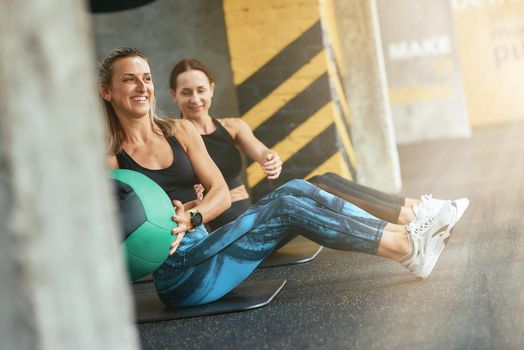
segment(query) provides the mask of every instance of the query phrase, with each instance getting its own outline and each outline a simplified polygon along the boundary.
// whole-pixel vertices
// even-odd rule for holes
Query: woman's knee
[[[292,194],[287,194],[279,197],[274,200],[274,208],[280,212],[289,212],[294,211],[301,208],[305,205],[304,201],[300,198]]]
[[[316,187],[309,182],[302,179],[293,179],[288,182],[281,187],[291,193],[301,194],[308,190],[310,190]]]
[[[308,179],[307,181],[314,184],[325,184],[329,181],[331,180],[340,178],[340,176],[332,172],[327,172],[325,173],[320,175],[316,175]]]
[[[280,197],[287,196],[310,197],[316,192],[320,190],[319,188],[312,184],[304,180],[300,179],[295,179],[286,183],[280,187],[276,190],[270,193],[261,199],[257,204],[264,204],[270,201],[274,201]]]
[[[322,177],[321,176],[323,175],[315,175],[315,176],[308,178],[307,181],[314,184],[320,182]]]
[[[324,182],[333,181],[338,181],[344,178],[338,174],[331,172],[327,172],[320,176],[319,177],[319,181],[326,181]]]

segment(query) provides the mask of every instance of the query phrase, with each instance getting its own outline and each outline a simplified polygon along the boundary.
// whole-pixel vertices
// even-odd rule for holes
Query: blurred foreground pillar
[[[73,349],[135,349],[139,346],[132,321],[132,312],[129,292],[126,286],[122,260],[118,252],[117,231],[104,166],[103,126],[96,93],[94,62],[85,4],[82,0],[59,2],[5,0],[0,15],[0,90],[2,98],[0,109],[0,336],[2,349],[46,349],[50,350]]]

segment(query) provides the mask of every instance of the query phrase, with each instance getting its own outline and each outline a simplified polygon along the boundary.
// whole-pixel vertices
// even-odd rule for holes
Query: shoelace
[[[414,213],[417,214],[417,212],[423,211],[420,213],[423,215],[425,212],[426,206],[433,200],[432,195],[433,194],[423,194],[425,195],[421,195],[421,199],[420,204],[414,206]]]
[[[417,207],[417,211],[414,213],[417,215],[423,220],[430,215],[436,215],[436,212],[438,212],[445,201],[432,198],[432,194],[426,194],[421,196],[421,203]]]
[[[432,194],[425,194],[421,196],[421,198],[423,201],[426,200],[432,200],[433,198],[432,199]]]
[[[433,216],[423,221],[418,225],[416,225],[416,222],[411,223],[407,226],[413,236],[421,237],[421,233],[424,232],[435,223],[436,219],[436,216]],[[417,227],[412,227],[415,226]]]
[[[440,205],[436,202],[443,202],[441,203],[450,202],[454,206],[455,210],[454,214],[451,220],[451,224],[452,226],[455,224],[456,220],[456,213],[457,215],[456,208],[456,203],[453,201],[446,201],[432,198],[432,194],[426,194],[421,196],[421,202],[422,202],[419,206],[418,210],[421,211],[421,215],[423,219],[426,216],[428,209],[431,213],[431,209],[427,206],[431,206],[433,201],[436,203],[433,205]]]

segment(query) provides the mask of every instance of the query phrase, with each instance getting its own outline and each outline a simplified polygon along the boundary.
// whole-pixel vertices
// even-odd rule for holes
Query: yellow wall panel
[[[244,114],[242,118],[249,124],[252,129],[256,129],[261,124],[269,118],[279,109],[291,100],[298,92],[302,91],[315,80],[326,71],[326,62],[325,51],[321,51],[307,64],[289,78],[264,99]]]
[[[336,18],[335,8],[332,0],[319,0],[320,8],[320,12],[324,28],[327,32],[330,44],[332,46],[337,65],[337,68],[340,72],[343,77],[346,73],[344,64],[341,64],[344,62],[342,53],[342,49],[340,45],[340,40],[338,31],[337,27]]]
[[[239,100],[239,109],[244,119],[262,142],[279,153],[284,165],[280,178],[272,181],[266,180],[258,162],[247,165],[247,180],[253,197],[258,198],[280,184],[293,178],[302,178],[313,172],[333,172],[350,179],[355,172],[354,163],[355,159],[349,133],[349,110],[340,80],[341,73],[339,65],[340,53],[335,27],[334,14],[331,0],[293,0],[249,1],[225,0],[223,4],[225,16],[232,70]]]
[[[260,1],[234,0],[223,0],[226,26],[228,30],[228,43],[234,69],[234,81],[237,86],[249,77],[292,42],[319,20],[318,0],[282,0]]]
[[[322,164],[317,168],[306,176],[303,178],[308,179],[317,175],[321,175],[330,172],[338,174],[347,179],[352,180],[351,174],[347,168],[345,162],[340,153],[336,153],[328,159]]]
[[[284,162],[305,145],[312,139],[313,139],[333,123],[331,103],[328,103],[294,130],[283,140],[272,148],[280,155],[282,162]],[[248,181],[250,186],[253,186],[262,180],[265,176],[258,163],[253,163],[248,167],[247,172]]]

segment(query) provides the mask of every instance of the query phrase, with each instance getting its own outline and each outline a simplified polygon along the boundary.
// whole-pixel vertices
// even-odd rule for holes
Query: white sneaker
[[[427,278],[433,269],[437,261],[445,246],[444,240],[448,237],[451,223],[456,221],[457,208],[448,200],[442,206],[441,210],[435,215],[424,220],[414,222],[408,225],[408,236],[411,247],[411,252],[409,256],[399,262],[417,276],[423,278]]]
[[[453,225],[460,220],[469,205],[469,200],[466,198],[461,198],[459,199],[453,200],[452,202],[455,206],[457,210],[455,223]]]
[[[460,219],[469,205],[469,200],[466,198],[460,198],[452,201],[433,198],[431,194],[421,195],[421,203],[413,208],[415,215],[415,220],[411,223],[422,222],[438,214],[445,204],[449,202],[456,208],[456,215],[453,221],[450,225],[447,236],[449,237],[451,230]]]
[[[438,214],[442,208],[445,203],[450,201],[439,199],[433,198],[431,194],[425,194],[420,197],[420,203],[421,204],[414,206],[413,210],[415,214],[418,219],[423,219],[432,217]]]

